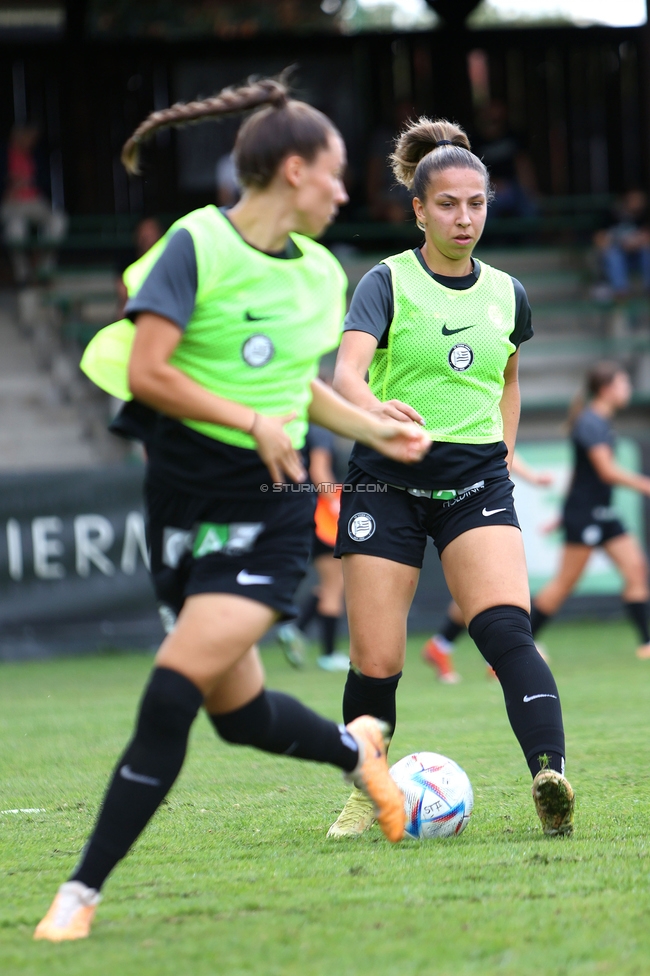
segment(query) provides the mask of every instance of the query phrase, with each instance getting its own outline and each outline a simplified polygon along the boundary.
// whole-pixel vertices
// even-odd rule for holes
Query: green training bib
[[[423,416],[426,429],[434,441],[465,443],[492,443],[502,439],[503,427],[500,404],[504,383],[504,372],[509,358],[516,348],[509,338],[515,327],[515,291],[510,276],[483,263],[478,281],[468,290],[456,290],[445,287],[427,273],[412,249],[384,260],[391,272],[395,313],[389,330],[387,349],[376,349],[369,371],[369,386],[381,402],[397,399],[409,404]]]
[[[346,277],[339,263],[325,247],[302,235],[291,234],[301,256],[291,259],[277,259],[248,245],[216,206],[208,206],[176,221],[163,240],[126,271],[125,278],[131,294],[136,294],[175,230],[186,228],[193,238],[197,264],[197,291],[194,311],[170,362],[207,390],[269,416],[297,412],[297,418],[285,426],[295,448],[303,446],[308,424],[307,412],[311,397],[310,384],[317,374],[320,358],[339,344],[345,305]],[[88,346],[81,367],[98,386],[123,399],[129,399],[127,369],[134,330],[121,322],[100,331]],[[184,424],[222,442],[253,449],[257,444],[250,435],[228,427],[186,419]]]

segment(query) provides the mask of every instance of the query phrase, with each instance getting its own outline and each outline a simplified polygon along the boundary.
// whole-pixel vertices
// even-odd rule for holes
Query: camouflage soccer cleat
[[[71,881],[61,885],[49,910],[34,932],[34,939],[56,942],[79,939],[88,937],[92,920],[101,897],[97,891],[78,881]]]
[[[368,796],[373,805],[374,816],[388,840],[394,844],[403,838],[405,823],[404,796],[390,775],[387,760],[387,742],[390,732],[389,725],[369,715],[357,717],[345,727],[356,742],[359,750],[359,760],[356,768],[344,778]]]
[[[354,787],[339,816],[328,830],[327,837],[347,837],[358,836],[370,828],[375,821],[374,805],[370,798],[360,790]]]
[[[304,667],[306,662],[305,655],[305,651],[306,647],[304,637],[295,624],[290,622],[280,626],[277,631],[277,639],[284,653],[287,662],[293,667],[299,669]]]
[[[534,778],[532,789],[532,794],[535,804],[536,810],[541,822],[544,834],[548,836],[568,836],[572,834],[573,828],[575,796],[572,788],[567,779],[558,772],[551,769],[540,770]]]

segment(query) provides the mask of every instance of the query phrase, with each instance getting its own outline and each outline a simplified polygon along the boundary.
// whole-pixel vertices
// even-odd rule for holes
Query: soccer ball
[[[468,776],[460,766],[445,756],[431,752],[420,752],[405,757],[392,766],[390,774],[404,795],[406,818],[405,835],[415,839],[424,839],[456,836],[462,832],[469,820],[473,807],[473,792]]]

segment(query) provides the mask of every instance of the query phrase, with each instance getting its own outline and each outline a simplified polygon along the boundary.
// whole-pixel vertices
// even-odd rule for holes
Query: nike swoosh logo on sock
[[[530,696],[526,695],[523,698],[524,703],[527,703],[535,699],[543,698],[545,697],[552,698],[557,700],[557,696],[553,694],[543,693],[534,695]]]
[[[120,776],[126,780],[149,786],[158,787],[162,785],[159,779],[141,774],[136,773],[131,770],[129,765],[125,765],[120,768]]]

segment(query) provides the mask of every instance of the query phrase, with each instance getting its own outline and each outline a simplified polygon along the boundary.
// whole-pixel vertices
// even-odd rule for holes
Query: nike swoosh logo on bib
[[[446,336],[450,336],[467,330],[476,327],[475,325],[464,327],[457,329],[448,329],[445,323],[442,328],[442,335]]]
[[[484,507],[481,514],[485,517],[488,517],[501,512],[505,512],[507,508],[501,508],[494,510],[488,510]]]
[[[274,578],[270,576],[250,574],[245,570],[241,570],[236,577],[236,582],[241,585],[264,585],[273,584]]]

